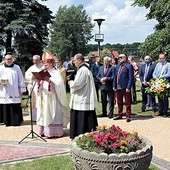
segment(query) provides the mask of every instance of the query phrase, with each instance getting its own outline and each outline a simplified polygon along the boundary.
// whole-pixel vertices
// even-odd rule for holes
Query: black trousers
[[[0,113],[3,118],[3,120],[1,120],[1,123],[3,123],[7,126],[19,126],[23,121],[23,117],[21,105],[20,103],[15,103],[13,104],[1,104],[0,109],[1,107],[1,113]]]
[[[101,94],[102,106],[102,114],[103,116],[107,116],[107,107],[107,103],[109,103],[109,114],[108,115],[113,115],[114,109],[114,98],[115,94],[113,90],[108,91],[106,90],[101,90]],[[108,102],[107,100],[108,97]]]

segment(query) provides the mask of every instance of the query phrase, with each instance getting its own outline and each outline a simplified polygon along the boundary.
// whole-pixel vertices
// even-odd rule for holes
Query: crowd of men
[[[124,54],[120,54],[118,58],[118,62],[116,65],[112,63],[115,58],[105,57],[103,61],[103,65],[99,62],[100,60],[96,56],[96,62],[92,63],[90,68],[93,74],[96,87],[96,91],[98,95],[98,87],[100,86],[101,93],[102,113],[99,117],[104,117],[109,116],[107,117],[112,118],[115,120],[122,119],[123,111],[123,95],[125,99],[126,111],[126,121],[129,122],[131,121],[131,104],[137,102],[136,87],[137,76],[139,75],[140,85],[141,85],[142,103],[141,109],[137,112],[140,113],[145,112],[147,106],[151,107],[152,115],[157,116],[155,115],[167,117],[169,116],[168,111],[168,94],[166,93],[162,96],[158,98],[158,109],[157,106],[155,96],[152,94],[147,92],[146,89],[149,85],[151,79],[156,78],[165,78],[169,83],[170,79],[170,68],[169,63],[165,54],[161,53],[158,58],[158,61],[154,62],[151,56],[147,55],[144,58],[144,63],[139,67],[135,61],[134,62],[134,57],[130,56],[129,57]],[[114,117],[114,109],[115,99],[118,106],[118,113],[116,117]],[[109,104],[108,114],[107,112],[107,103]],[[99,102],[99,96],[98,99]],[[95,67],[95,72],[94,70]]]
[[[8,126],[17,126],[22,124],[23,120],[21,105],[22,97],[22,93],[26,91],[25,80],[27,82],[27,89],[31,95],[31,105],[30,107],[32,115],[32,121],[35,121],[39,127],[39,134],[44,137],[50,138],[63,136],[63,130],[70,121],[70,138],[72,139],[80,134],[96,129],[97,124],[98,125],[96,113],[96,109],[101,99],[102,113],[98,117],[108,117],[109,119],[118,120],[123,118],[123,106],[125,100],[126,110],[126,122],[131,122],[131,104],[137,102],[136,89],[136,84],[137,76],[138,74],[141,83],[142,105],[138,113],[145,112],[148,103],[152,110],[153,115],[168,117],[168,94],[165,93],[163,97],[158,97],[158,109],[156,103],[155,96],[146,92],[146,90],[152,78],[164,78],[168,81],[170,81],[170,65],[165,54],[159,54],[158,62],[153,62],[152,57],[147,54],[144,59],[145,63],[142,64],[139,69],[133,57],[129,57],[125,54],[120,54],[117,58],[105,56],[102,63],[100,57],[95,57],[95,63],[90,56],[87,62],[81,53],[77,54],[71,59],[67,56],[64,62],[59,58],[54,55],[44,52],[42,58],[38,55],[33,55],[33,64],[25,73],[25,79],[20,68],[17,64],[14,63],[14,59],[10,53],[6,55],[3,62],[0,67],[0,122]],[[31,73],[40,71],[49,72],[49,76],[43,77],[43,79],[38,79]],[[66,92],[70,92],[70,105],[68,102]],[[118,113],[114,113],[114,107],[116,103],[118,107]],[[98,95],[100,91],[102,95]],[[107,105],[109,106],[107,110]]]

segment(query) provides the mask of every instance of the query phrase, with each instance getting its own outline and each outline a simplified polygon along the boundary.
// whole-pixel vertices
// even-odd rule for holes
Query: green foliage
[[[0,32],[1,46],[5,47],[6,51],[9,52],[16,52],[19,54],[23,54],[19,57],[32,57],[32,55],[37,54],[41,54],[43,48],[46,44],[46,40],[48,37],[48,30],[47,26],[51,21],[53,17],[51,15],[52,13],[47,7],[40,4],[36,1],[25,0],[23,1],[17,0],[13,1],[9,0],[0,0]]]
[[[83,9],[83,5],[74,6],[74,5],[70,7],[68,9],[66,5],[64,7],[60,6],[56,14],[52,24],[50,28],[51,38],[51,40],[49,44],[49,50],[54,53],[55,53],[61,58],[65,57],[66,55],[73,56],[78,52],[85,53],[85,46],[87,43],[92,37],[91,31],[94,26],[91,23],[91,18],[87,15],[85,10]]]
[[[92,54],[93,53],[89,54],[89,52],[97,51],[98,49],[98,45],[96,44],[87,44],[86,47],[88,49],[88,53],[87,51],[86,56],[89,55],[91,56]]]
[[[156,1],[150,0],[135,0],[133,5],[135,6],[137,5],[141,7],[145,7],[149,9],[149,13],[146,16],[148,20],[151,19],[155,19],[159,22],[158,23],[155,27],[155,32],[146,38],[145,42],[140,45],[139,49],[145,53],[152,55],[155,60],[159,54],[163,52],[168,54],[169,56],[170,48],[170,37],[169,33],[170,29],[170,19],[169,21],[170,15],[170,10],[169,12],[170,6],[170,0],[154,0]]]
[[[119,44],[114,44],[112,45],[108,43],[102,46],[101,45],[101,49],[109,49],[111,51],[118,51],[119,55],[120,53],[124,53],[128,55],[132,55],[139,56],[140,54],[138,50],[138,48],[140,44],[139,42],[135,42],[131,44],[125,43],[127,44],[121,44],[117,43]]]

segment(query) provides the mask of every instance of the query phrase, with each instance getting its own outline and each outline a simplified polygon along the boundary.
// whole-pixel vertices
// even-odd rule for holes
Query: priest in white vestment
[[[4,61],[5,61],[4,65],[1,65],[0,68],[0,104],[2,109],[1,110],[1,116],[3,116],[3,123],[7,126],[17,126],[21,124],[23,120],[22,110],[21,107],[22,93],[26,91],[23,75],[21,70],[19,66],[13,63],[13,59],[12,55],[7,54]]]
[[[49,54],[46,55],[49,55],[43,58],[44,66],[45,70],[46,70],[50,73],[51,77],[45,77],[45,80],[43,80],[39,81],[38,91],[37,98],[37,124],[39,127],[39,134],[48,138],[60,137],[64,135],[63,127],[66,127],[70,120],[70,112],[69,105],[67,100],[66,93],[63,80],[59,72],[55,69],[54,64],[54,60],[50,58]]]
[[[77,68],[77,72],[74,81],[69,81],[71,97],[70,102],[71,115],[70,120],[70,138],[73,139],[77,136],[84,133],[89,132],[92,130],[95,130],[98,124],[95,109],[97,107],[98,103],[95,87],[94,82],[93,76],[91,72],[86,63],[84,63],[84,57],[80,54],[76,54],[74,57],[74,61],[75,65]]]
[[[29,96],[31,100],[31,107],[29,104],[29,110],[31,111],[30,109],[32,108],[32,121],[36,122],[37,120],[37,110],[36,106],[37,90],[37,85],[39,85],[35,82],[37,81],[32,73],[33,72],[37,72],[41,71],[42,67],[43,64],[40,61],[40,56],[38,55],[34,55],[33,58],[33,63],[35,64],[28,68],[28,69],[25,73],[25,78],[28,83],[27,87],[29,94]]]

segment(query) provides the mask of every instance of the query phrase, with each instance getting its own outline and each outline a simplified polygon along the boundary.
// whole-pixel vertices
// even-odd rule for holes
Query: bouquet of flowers
[[[149,93],[153,94],[154,96],[163,97],[167,92],[170,87],[170,83],[164,78],[154,78],[150,80],[149,85],[146,89],[146,92]]]
[[[79,138],[76,142],[78,147],[87,150],[91,152],[95,152],[99,153],[103,152],[108,154],[113,153],[125,153],[134,152],[141,148],[142,144],[142,141],[138,135],[138,133],[136,132],[131,133],[124,131],[118,126],[112,125],[111,127],[107,128],[106,125],[102,125],[104,126],[98,126],[96,131],[93,131],[85,134]]]

